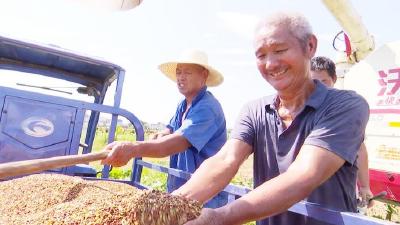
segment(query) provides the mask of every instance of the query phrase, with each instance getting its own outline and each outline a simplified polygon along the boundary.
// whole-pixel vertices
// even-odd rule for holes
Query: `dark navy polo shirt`
[[[311,193],[306,200],[334,210],[356,212],[356,195],[355,191],[357,171],[356,162],[357,154],[364,137],[364,131],[369,115],[369,107],[366,101],[353,91],[333,89],[327,87],[318,81],[314,81],[316,88],[307,100],[303,109],[295,118],[289,127],[285,129],[275,106],[277,95],[269,96],[250,102],[243,108],[230,137],[246,142],[253,147],[254,159],[254,186],[256,187],[286,171],[303,145],[312,145],[321,147],[336,154],[345,160],[345,164],[329,179]],[[298,214],[286,212],[258,222],[257,225],[324,224]]]

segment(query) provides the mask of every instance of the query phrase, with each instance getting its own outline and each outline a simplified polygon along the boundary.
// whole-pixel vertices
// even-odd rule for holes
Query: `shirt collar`
[[[309,106],[315,109],[316,109],[323,104],[322,103],[326,100],[325,99],[328,93],[328,89],[324,84],[317,80],[313,80],[315,84],[315,88],[313,92],[309,98],[307,100],[305,104],[307,106]]]
[[[314,84],[315,84],[315,88],[314,90],[307,100],[305,104],[305,106],[309,106],[315,109],[317,109],[324,101],[327,95],[328,91],[328,89],[324,84],[317,80],[313,80]],[[276,104],[278,96],[276,93],[275,95],[271,96],[266,99],[266,103],[265,108],[266,110],[271,109],[276,110]]]
[[[192,106],[196,104],[205,94],[207,90],[207,86],[204,86],[198,93],[196,97],[194,98],[192,102]]]
[[[202,88],[194,98],[192,102],[192,107],[198,102],[199,102],[206,93],[207,89],[207,86],[206,86]],[[186,100],[183,100],[182,105],[182,109],[186,109],[186,104],[187,104]]]
[[[266,102],[265,109],[268,110],[276,110],[275,102],[277,101],[277,94],[271,96],[269,96],[266,98]]]

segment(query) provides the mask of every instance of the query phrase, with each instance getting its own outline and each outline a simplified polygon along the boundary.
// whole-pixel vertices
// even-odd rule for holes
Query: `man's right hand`
[[[110,165],[117,167],[123,166],[127,164],[132,157],[134,156],[133,151],[134,153],[135,144],[131,142],[114,142],[109,144],[102,150],[105,151],[109,151],[109,153],[107,157],[100,163]]]
[[[185,225],[223,225],[225,224],[222,215],[219,214],[217,210],[214,209],[204,208],[203,209],[200,216],[196,219],[185,223]]]

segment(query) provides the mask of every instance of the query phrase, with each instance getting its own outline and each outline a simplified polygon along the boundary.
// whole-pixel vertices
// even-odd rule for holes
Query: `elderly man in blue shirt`
[[[109,156],[101,163],[116,166],[125,165],[131,158],[138,157],[152,157],[156,158],[170,156],[170,167],[192,173],[197,169],[204,160],[214,155],[223,145],[227,141],[226,123],[224,114],[221,106],[217,99],[207,89],[208,86],[217,86],[223,82],[223,75],[208,64],[208,57],[204,52],[196,50],[188,50],[183,53],[179,60],[169,62],[161,64],[159,68],[165,75],[176,83],[179,91],[186,98],[179,103],[175,114],[170,121],[166,129],[154,135],[151,140],[133,143],[131,142],[114,142],[106,146],[103,150],[110,151]],[[168,191],[171,192],[177,189],[184,184],[186,180],[170,175],[168,178]],[[227,196],[222,192],[204,206],[214,208],[226,204],[227,200]]]

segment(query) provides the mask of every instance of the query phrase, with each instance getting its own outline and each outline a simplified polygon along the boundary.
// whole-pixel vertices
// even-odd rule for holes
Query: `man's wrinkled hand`
[[[103,151],[109,151],[107,158],[103,159],[101,163],[118,167],[126,165],[133,156],[134,146],[134,144],[130,142],[113,142],[104,147]]]
[[[202,211],[200,216],[196,219],[185,223],[185,225],[224,225],[223,219],[221,215],[214,209],[204,208]]]
[[[370,189],[371,188],[364,187],[360,187],[359,190],[359,194],[360,200],[358,206],[362,208],[363,207],[367,207],[369,208],[373,206],[373,201],[370,201],[370,200],[373,196],[373,194]]]

